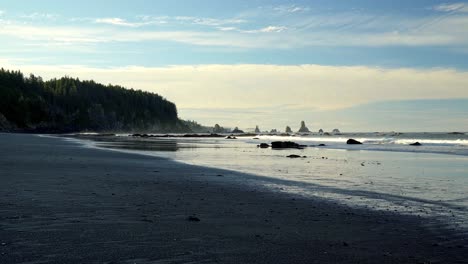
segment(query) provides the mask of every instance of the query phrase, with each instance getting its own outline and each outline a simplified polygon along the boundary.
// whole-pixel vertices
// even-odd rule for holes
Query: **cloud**
[[[453,3],[447,4],[449,3],[445,3],[433,7],[433,10],[441,12],[468,12],[468,5],[464,3]]]
[[[5,11],[4,10],[0,10],[0,16],[4,15],[5,13]]]
[[[283,5],[279,6],[273,7],[273,11],[274,10],[280,13],[296,13],[309,11],[311,9],[308,7],[306,7],[294,5]]]
[[[164,41],[175,42],[198,46],[238,48],[247,49],[294,49],[318,46],[337,47],[375,47],[402,46],[421,47],[428,46],[449,47],[455,52],[464,50],[468,43],[468,17],[463,14],[420,17],[408,17],[380,16],[355,12],[334,14],[311,14],[275,19],[275,25],[265,17],[208,18],[189,16],[137,16],[135,21],[117,17],[101,18],[82,18],[78,21],[87,22],[66,26],[57,25],[25,24],[18,20],[0,24],[0,34],[28,41],[49,45],[103,45],[114,42],[150,42],[154,44]],[[439,9],[453,9],[460,10],[460,6],[455,7],[439,6]],[[106,27],[99,24],[113,25],[116,27]],[[150,27],[150,26],[167,24],[167,26]],[[282,9],[294,11],[291,7]]]
[[[266,27],[254,30],[238,30],[239,32],[246,33],[279,33],[284,31],[287,30],[287,27],[283,26],[268,26]]]
[[[200,17],[184,16],[177,16],[174,18],[176,21],[180,21],[184,22],[198,25],[213,26],[233,25],[238,24],[246,23],[247,21],[243,19],[227,19],[207,18]]]
[[[151,67],[131,66],[115,68],[100,68],[75,65],[56,66],[23,64],[19,61],[15,62],[0,60],[2,66],[9,69],[21,69],[25,74],[32,73],[42,76],[47,79],[66,75],[83,79],[91,79],[103,83],[111,83],[158,93],[176,103],[183,118],[191,118],[209,125],[215,121],[222,124],[245,127],[251,127],[257,124],[271,128],[283,129],[284,125],[294,125],[301,120],[312,120],[314,125],[325,128],[346,127],[350,128],[354,125],[345,123],[353,114],[348,109],[355,106],[384,101],[435,99],[468,98],[468,72],[449,69],[384,68],[360,66],[347,67],[343,66],[303,65],[294,66],[245,64],[237,65],[181,65],[162,67]],[[336,111],[350,114],[335,120]],[[254,124],[245,124],[246,120],[250,120]]]
[[[28,14],[24,14],[19,16],[20,18],[32,20],[54,20],[58,18],[60,16],[56,14],[47,13],[43,13],[35,12],[34,13]]]
[[[113,83],[160,93],[177,102],[179,106],[186,108],[208,107],[213,108],[237,108],[268,107],[274,105],[294,104],[298,107],[312,107],[325,110],[343,108],[375,101],[390,100],[457,98],[468,98],[468,72],[458,71],[450,69],[419,69],[401,68],[393,69],[359,66],[348,67],[340,66],[302,65],[296,66],[243,64],[241,65],[186,65],[162,67],[147,67],[131,66],[119,68],[94,68],[73,65],[65,66],[32,65],[18,67],[25,72],[33,72],[49,78],[67,75],[79,77],[83,79],[93,79],[105,83]],[[5,65],[5,67],[16,69],[15,65]]]
[[[128,22],[124,19],[118,18],[99,18],[94,21],[97,23],[107,24],[120,26],[135,27],[139,26],[142,24],[136,23],[132,23]]]

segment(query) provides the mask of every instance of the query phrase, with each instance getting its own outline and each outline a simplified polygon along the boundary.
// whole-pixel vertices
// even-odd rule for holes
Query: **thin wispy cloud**
[[[35,12],[34,13],[26,14],[19,15],[19,17],[23,19],[34,20],[55,20],[60,16],[57,14],[45,13]]]
[[[266,27],[254,30],[239,30],[239,32],[248,33],[279,33],[284,31],[287,30],[287,27],[283,26],[268,26]]]
[[[246,23],[247,21],[243,19],[227,19],[207,18],[200,17],[182,16],[176,16],[174,19],[178,21],[181,21],[193,24],[209,26],[218,26],[229,25]]]
[[[125,20],[126,19],[116,18],[99,18],[95,20],[96,23],[107,24],[120,26],[133,27],[137,27],[143,25],[140,23],[131,23]]]
[[[74,26],[62,27],[45,25],[41,26],[10,23],[0,27],[0,35],[14,37],[24,40],[46,42],[89,43],[97,44],[101,43],[122,42],[132,43],[146,41],[170,41],[184,43],[199,46],[217,46],[247,48],[275,48],[288,49],[317,46],[360,46],[365,47],[372,46],[376,47],[383,46],[464,46],[468,45],[468,26],[468,17],[455,17],[433,22],[416,30],[388,31],[384,30],[371,32],[363,31],[321,30],[297,32],[285,26],[267,26],[258,29],[244,30],[233,27],[221,27],[210,31],[190,30],[181,31],[173,30],[134,30],[137,25],[121,19],[108,19],[99,22],[120,26],[128,29]],[[253,33],[266,33],[259,38]]]
[[[453,3],[447,4],[449,3],[445,3],[433,7],[433,11],[434,10],[442,12],[467,12],[468,14],[468,5],[465,3]]]
[[[310,8],[308,7],[293,5],[283,5],[279,6],[273,7],[273,11],[274,10],[281,13],[294,13],[305,12],[310,10]]]

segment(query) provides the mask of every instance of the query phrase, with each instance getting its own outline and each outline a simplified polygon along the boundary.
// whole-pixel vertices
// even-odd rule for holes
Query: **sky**
[[[210,127],[217,123],[226,127],[238,127],[246,130],[253,129],[257,125],[263,130],[277,129],[282,131],[288,125],[297,130],[302,119],[311,130],[338,128],[342,131],[468,131],[468,1],[398,0],[345,0],[271,1],[260,0],[240,1],[192,0],[151,1],[133,0],[30,1],[22,0],[10,1],[0,0],[0,66],[9,69],[19,69],[26,74],[33,73],[47,79],[65,75],[154,92],[176,103],[180,118],[194,120]]]

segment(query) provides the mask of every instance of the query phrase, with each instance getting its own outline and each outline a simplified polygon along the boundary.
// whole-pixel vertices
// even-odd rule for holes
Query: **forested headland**
[[[125,131],[170,132],[190,132],[190,124],[178,118],[176,105],[157,94],[138,90],[129,89],[116,85],[103,85],[90,80],[80,80],[76,78],[66,77],[45,81],[41,78],[33,75],[25,76],[19,71],[11,71],[1,68],[0,73],[0,131],[39,132],[53,133],[89,131]]]

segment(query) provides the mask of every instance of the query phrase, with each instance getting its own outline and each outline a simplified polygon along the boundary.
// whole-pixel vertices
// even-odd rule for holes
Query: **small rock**
[[[321,144],[317,145],[320,147],[327,146],[325,144]]]
[[[421,146],[422,144],[418,142],[416,142],[409,145],[413,146]]]
[[[349,245],[347,242],[343,242],[343,246],[348,247]]]
[[[193,216],[189,216],[187,219],[187,221],[195,222],[199,222],[201,220],[197,217]]]
[[[266,143],[262,143],[260,144],[256,147],[262,148],[266,148],[270,147],[270,145]]]
[[[358,144],[362,144],[362,143],[354,139],[348,139],[347,144],[352,144],[350,145]]]
[[[287,156],[289,158],[301,158],[301,156],[299,155],[292,154]]]

